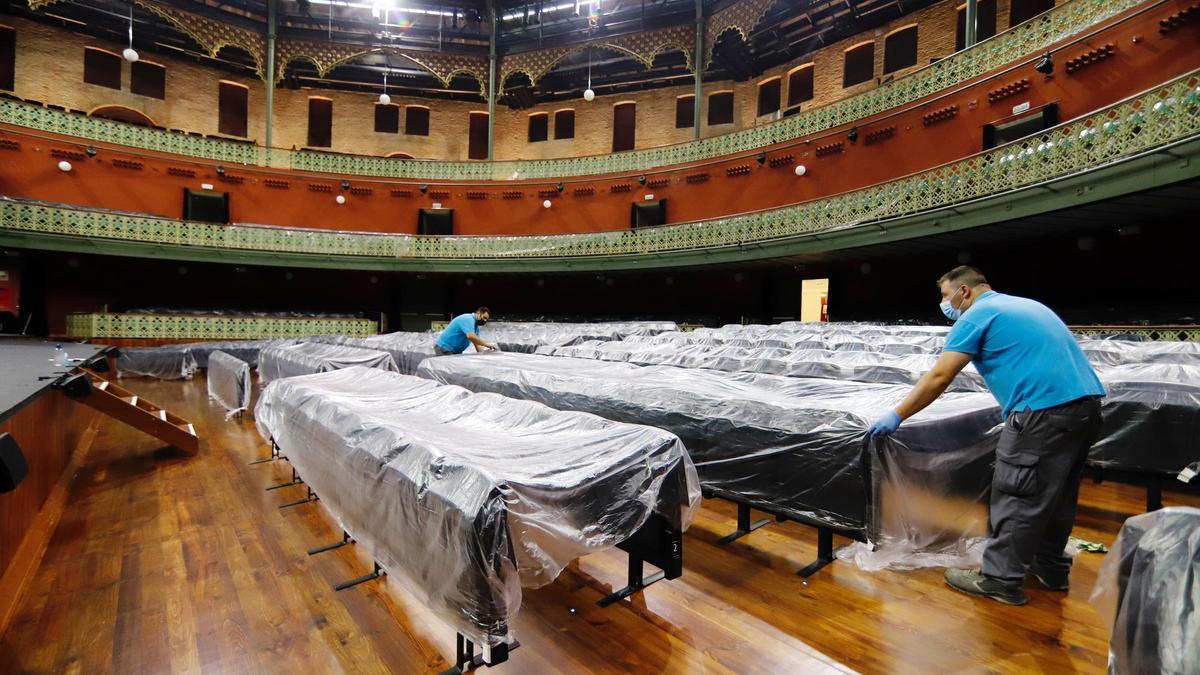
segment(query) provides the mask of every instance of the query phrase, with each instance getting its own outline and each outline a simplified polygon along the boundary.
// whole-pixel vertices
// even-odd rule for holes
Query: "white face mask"
[[[959,294],[957,290],[954,295],[944,300],[940,304],[940,309],[946,317],[953,321],[957,321],[962,316],[963,312],[961,309],[954,307],[951,301],[954,296]]]

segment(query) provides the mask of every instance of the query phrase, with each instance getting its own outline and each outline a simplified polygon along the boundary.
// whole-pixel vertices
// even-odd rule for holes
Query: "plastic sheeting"
[[[496,342],[502,351],[530,353],[543,346],[567,346],[590,340],[619,340],[629,337],[647,337],[655,335],[667,329],[674,330],[675,325],[665,322],[562,323],[512,323],[494,322],[481,329],[481,338]]]
[[[1169,475],[1174,475],[1190,463],[1200,460],[1200,366],[1151,363],[1101,368],[1096,369],[1107,391],[1102,411],[1104,419],[1100,435],[1089,454],[1089,464],[1096,467]]]
[[[119,378],[131,375],[151,377],[161,379],[191,379],[199,366],[189,344],[179,344],[148,348],[121,348],[120,353],[116,360],[116,366]]]
[[[226,420],[238,413],[249,408],[252,389],[249,364],[222,351],[217,350],[210,353],[208,360],[207,385],[209,398],[218,401],[227,411]]]
[[[1168,675],[1191,675],[1200,667],[1200,508],[1172,507],[1130,518],[1124,524],[1098,575],[1091,600],[1111,628],[1109,672],[1116,674],[1162,673]]]
[[[494,644],[506,638],[509,624],[520,605],[522,586],[535,587],[551,582],[573,558],[614,546],[632,536],[654,512],[680,530],[687,528],[700,497],[695,471],[679,438],[658,429],[612,422],[592,415],[556,411],[545,406],[433,383],[422,379],[353,366],[345,370],[272,382],[263,392],[255,411],[260,433],[275,442],[348,533],[435,612],[472,640]]]
[[[270,346],[260,352],[258,369],[260,380],[264,383],[283,378],[331,371],[356,366],[361,366],[396,372],[397,368],[391,355],[383,351],[350,346],[308,342],[295,344]]]
[[[351,338],[343,336],[336,336],[324,338],[315,341],[383,351],[391,355],[399,373],[413,375],[418,365],[425,359],[436,355],[433,347],[438,335],[430,332],[395,332],[363,338]]]
[[[689,345],[684,347],[636,342],[604,342],[591,341],[568,347],[543,347],[536,353],[562,356],[626,362],[641,365],[669,365],[690,368],[702,368],[732,372],[754,372],[787,376],[912,385],[933,366],[939,356],[930,354],[897,355],[868,351],[794,350],[779,348],[748,348],[732,346]],[[950,385],[949,391],[987,391],[986,384],[973,366],[968,365]]]
[[[1140,342],[1121,340],[1107,340],[1085,339],[1080,341],[1080,346],[1091,363],[1098,366],[1111,366],[1146,363],[1189,365],[1200,366],[1200,343],[1188,342]]]
[[[121,354],[115,362],[120,376],[138,375],[166,379],[190,379],[198,368],[207,368],[209,355],[215,351],[222,351],[248,363],[252,368],[257,366],[259,353],[264,347],[299,343],[298,338],[216,342],[185,343],[142,348],[138,347],[121,348]]]
[[[644,366],[561,357],[501,353],[428,359],[418,369],[418,375],[433,380],[543,403],[561,409],[591,412],[617,421],[647,424],[675,433],[687,444],[706,491],[796,519],[864,537],[877,520],[871,510],[873,488],[869,461],[864,461],[866,428],[878,416],[897,405],[910,389],[906,386],[826,380],[658,366]],[[883,442],[884,448],[916,467],[938,454],[964,453],[964,457],[977,458],[992,451],[1000,430],[999,407],[989,393],[950,393],[903,425],[898,433]],[[972,459],[962,463],[971,469],[954,477],[953,494],[978,502],[980,490],[990,482],[990,464]]]

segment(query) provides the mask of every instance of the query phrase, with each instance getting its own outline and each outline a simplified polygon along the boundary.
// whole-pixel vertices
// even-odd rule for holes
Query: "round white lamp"
[[[547,199],[545,199],[542,204],[544,208],[548,209],[551,208],[552,204],[551,200]]]
[[[583,94],[584,100],[590,102],[594,100],[595,96],[595,92],[589,87]]]
[[[57,165],[60,170],[64,172],[68,172],[72,170],[72,166],[67,160],[62,160]]]
[[[123,58],[127,61],[131,63],[139,61],[139,53],[131,47],[127,47],[123,52]]]
[[[338,205],[343,204],[347,201],[346,200],[345,196],[340,194],[336,196],[335,200]]]
[[[391,99],[389,95],[384,93],[379,96],[379,103],[382,105],[388,105],[391,103]]]
[[[806,166],[801,164],[796,166],[794,170],[795,175],[803,177],[807,171]]]

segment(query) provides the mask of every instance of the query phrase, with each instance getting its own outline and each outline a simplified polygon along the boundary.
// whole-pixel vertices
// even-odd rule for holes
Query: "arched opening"
[[[142,112],[125,106],[117,105],[103,105],[94,109],[88,113],[89,116],[107,119],[143,126],[154,127],[158,126],[153,119]]]
[[[404,152],[392,152],[385,155],[385,158],[396,159],[406,159],[408,160],[415,159],[412,155]]]

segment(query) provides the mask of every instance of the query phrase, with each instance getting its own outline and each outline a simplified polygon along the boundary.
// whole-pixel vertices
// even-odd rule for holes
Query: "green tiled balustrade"
[[[463,181],[549,178],[651,170],[656,167],[708,160],[806,136],[895,108],[944,90],[1038,52],[1052,44],[1083,33],[1102,22],[1143,2],[1139,0],[1071,0],[1029,21],[899,79],[866,92],[774,122],[749,129],[681,144],[613,154],[554,160],[467,162],[400,160],[377,157],[275,149],[119,123],[7,100],[0,100],[0,120],[35,129],[102,142],[217,161],[349,175]]]
[[[985,153],[887,183],[785,207],[690,223],[620,231],[534,236],[418,236],[191,222],[5,199],[0,200],[0,233],[78,238],[99,250],[125,242],[228,252],[235,257],[241,251],[344,257],[355,256],[393,262],[389,267],[404,268],[406,261],[558,260],[567,268],[571,261],[607,257],[664,255],[701,250],[719,250],[863,229],[864,225],[962,204],[1113,164],[1165,146],[1200,137],[1200,73],[1194,72],[1148,92],[1030,138],[1001,146]]]
[[[138,313],[80,313],[67,316],[67,336],[82,338],[125,338],[227,340],[302,337],[337,334],[360,337],[377,334],[377,322],[361,318],[296,317],[269,317],[226,315],[148,314]]]

